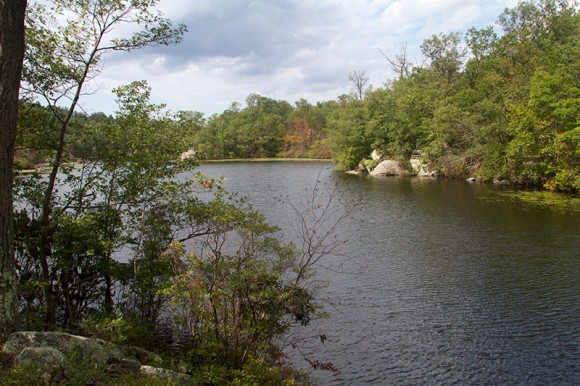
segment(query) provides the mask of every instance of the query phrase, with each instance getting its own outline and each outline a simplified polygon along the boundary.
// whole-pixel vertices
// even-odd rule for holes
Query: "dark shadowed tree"
[[[0,0],[0,343],[15,328],[16,316],[16,301],[17,297],[14,256],[13,237],[13,213],[12,209],[13,161],[18,111],[18,99],[24,48],[24,17],[26,5],[26,0]]]

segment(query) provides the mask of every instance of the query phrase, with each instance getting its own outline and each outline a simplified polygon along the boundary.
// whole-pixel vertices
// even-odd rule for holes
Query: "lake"
[[[320,269],[317,276],[329,284],[318,291],[330,316],[295,330],[294,339],[301,338],[299,347],[302,353],[289,348],[288,355],[294,366],[310,371],[316,383],[324,385],[364,385],[368,384],[411,385],[443,384],[580,385],[580,201],[547,192],[536,192],[444,179],[353,176],[335,172],[333,164],[320,162],[242,162],[204,164],[197,169],[212,177],[225,177],[225,189],[247,195],[255,208],[265,213],[271,222],[281,227],[280,237],[292,240],[290,211],[277,200],[283,195],[298,203],[319,179],[321,186],[336,186],[336,195],[349,200],[361,200],[361,204],[337,229],[337,237],[344,241],[338,254],[326,257],[333,270]],[[311,369],[301,355],[332,364],[340,370],[339,374]],[[319,335],[327,336],[323,344]]]

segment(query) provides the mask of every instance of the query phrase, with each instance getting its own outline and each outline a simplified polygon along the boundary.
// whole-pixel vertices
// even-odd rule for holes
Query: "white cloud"
[[[506,6],[513,6],[518,0],[348,0],[273,0],[269,1],[247,0],[161,0],[159,9],[176,22],[188,24],[189,31],[180,45],[146,49],[139,52],[114,54],[108,58],[98,82],[103,83],[103,90],[84,101],[90,111],[112,112],[114,108],[111,88],[134,80],[147,79],[153,90],[152,95],[155,102],[165,102],[173,110],[197,110],[208,114],[221,112],[234,101],[243,102],[248,94],[255,93],[292,102],[304,97],[312,102],[333,99],[349,90],[348,74],[354,70],[366,72],[375,88],[393,76],[379,49],[388,55],[394,54],[400,45],[406,44],[409,58],[418,57],[420,43],[432,34],[456,31],[463,32],[473,25],[484,27],[492,23]]]

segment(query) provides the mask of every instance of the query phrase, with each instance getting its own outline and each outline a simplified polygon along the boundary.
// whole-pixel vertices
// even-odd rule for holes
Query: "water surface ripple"
[[[331,362],[341,370],[340,374],[310,370],[317,383],[331,385],[391,384],[396,385],[482,384],[539,385],[579,385],[580,378],[580,206],[552,207],[509,198],[513,191],[459,181],[413,178],[373,178],[341,175],[334,172],[330,163],[241,163],[203,165],[200,170],[214,177],[226,176],[226,188],[250,195],[250,200],[287,234],[289,212],[275,200],[281,193],[295,200],[303,199],[304,190],[319,178],[328,183],[336,183],[346,197],[354,199],[364,196],[364,204],[340,229],[340,237],[350,240],[338,256],[345,273],[322,271],[318,274],[330,283],[319,295],[329,300],[326,309],[331,316],[295,333],[309,336],[324,333],[329,339],[323,344],[317,339],[304,340],[303,352],[323,362]],[[308,369],[297,353],[289,349],[289,355],[296,365]]]

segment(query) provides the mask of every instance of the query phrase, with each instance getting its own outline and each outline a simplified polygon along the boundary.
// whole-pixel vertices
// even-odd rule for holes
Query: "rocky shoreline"
[[[367,175],[375,177],[396,176],[415,177],[445,177],[445,174],[440,171],[430,169],[428,164],[423,161],[420,157],[420,153],[414,155],[407,161],[410,166],[405,166],[403,162],[396,160],[385,158],[374,150],[369,159],[366,159],[360,162],[356,169],[346,171],[347,174],[360,175]],[[514,182],[506,180],[502,180],[496,179],[490,182],[496,185],[518,185]],[[468,177],[464,180],[474,183],[484,183],[489,182],[472,177]]]

